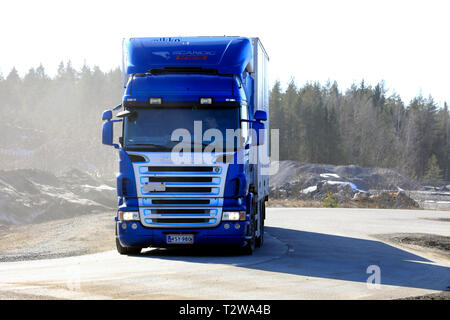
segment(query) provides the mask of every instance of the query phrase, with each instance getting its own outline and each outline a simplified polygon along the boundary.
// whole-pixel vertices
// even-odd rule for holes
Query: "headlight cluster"
[[[246,217],[246,212],[244,211],[224,211],[222,215],[222,221],[244,221]]]
[[[140,220],[139,216],[139,212],[135,211],[119,211],[118,213],[118,217],[119,221],[138,221]]]

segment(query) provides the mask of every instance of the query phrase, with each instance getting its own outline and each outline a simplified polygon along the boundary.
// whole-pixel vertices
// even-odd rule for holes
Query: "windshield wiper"
[[[199,142],[191,141],[187,141],[182,140],[178,141],[174,141],[172,142],[183,143],[194,145],[201,145],[205,147],[210,145],[209,143]]]
[[[154,149],[162,151],[171,151],[172,149],[167,146],[163,145],[148,143],[144,144],[135,144],[127,145],[126,148],[128,149],[136,147],[140,150],[149,149]]]

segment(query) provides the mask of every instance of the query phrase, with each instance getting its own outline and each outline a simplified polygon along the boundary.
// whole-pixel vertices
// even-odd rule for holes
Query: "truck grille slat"
[[[210,204],[210,200],[208,199],[153,199],[151,204],[158,205],[165,205],[163,204],[169,205],[173,204],[177,205],[181,204],[188,205]]]
[[[213,167],[211,166],[152,166],[148,167],[148,172],[211,172],[213,171]]]
[[[209,221],[209,219],[198,219],[194,218],[180,219],[162,219],[158,218],[156,219],[152,219],[152,222],[157,223],[198,223],[208,223]]]
[[[154,209],[153,208],[152,213],[159,214],[209,214],[211,210],[207,209]]]
[[[148,178],[149,182],[180,182],[185,183],[189,182],[194,183],[199,182],[197,183],[203,182],[210,183],[214,180],[213,179],[212,177],[150,177]]]
[[[212,188],[204,187],[166,187],[166,191],[164,192],[173,193],[210,193]]]

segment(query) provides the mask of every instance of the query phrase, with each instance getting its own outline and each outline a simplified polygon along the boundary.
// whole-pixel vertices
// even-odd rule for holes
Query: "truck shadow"
[[[256,250],[252,256],[243,256],[230,249],[195,248],[189,249],[180,248],[162,249],[154,249],[143,253],[140,257],[157,259],[176,260],[195,263],[226,264],[244,268],[302,276],[361,282],[366,283],[370,277],[374,282],[379,274],[380,284],[416,288],[436,290],[443,290],[450,285],[450,268],[434,264],[431,260],[379,241],[347,237],[275,227],[266,227],[266,242],[262,248]]]

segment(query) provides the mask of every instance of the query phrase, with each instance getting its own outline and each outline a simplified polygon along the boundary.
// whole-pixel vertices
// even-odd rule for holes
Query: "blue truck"
[[[267,73],[268,55],[258,38],[224,37],[161,37],[131,38],[123,40],[122,79],[124,91],[122,103],[114,108],[103,112],[102,143],[118,149],[119,165],[117,180],[118,208],[116,218],[116,244],[119,254],[139,254],[143,248],[181,246],[233,246],[245,254],[252,254],[255,248],[262,246],[264,239],[264,222],[269,190],[269,137],[268,133],[269,91]],[[120,127],[122,134],[115,139],[113,131]]]

